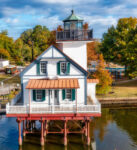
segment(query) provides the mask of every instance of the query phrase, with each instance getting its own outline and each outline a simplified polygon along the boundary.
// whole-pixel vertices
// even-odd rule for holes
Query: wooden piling
[[[67,121],[65,119],[64,124],[64,146],[67,146]]]
[[[41,146],[44,146],[44,121],[43,120],[39,121],[41,122],[41,140],[40,143],[41,141]]]
[[[18,120],[17,118],[18,127],[18,131],[19,135],[18,138],[18,142],[20,146],[22,145],[22,141],[21,132],[21,120]]]

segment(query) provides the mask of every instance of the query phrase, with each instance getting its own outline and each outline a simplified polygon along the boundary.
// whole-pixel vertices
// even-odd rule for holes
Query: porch
[[[88,114],[86,113],[91,114],[101,114],[101,107],[100,103],[95,104],[91,105],[52,105],[42,104],[38,104],[28,105],[30,104],[24,105],[10,105],[9,102],[6,106],[6,111],[7,115],[10,114]]]

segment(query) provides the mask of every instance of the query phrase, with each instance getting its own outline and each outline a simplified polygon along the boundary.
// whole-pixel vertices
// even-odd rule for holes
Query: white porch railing
[[[30,105],[24,105],[20,106],[16,105],[9,105],[9,102],[6,106],[6,113],[9,114],[49,114],[53,113],[53,114],[70,113],[101,113],[101,107],[100,103],[99,103],[92,105],[78,105],[76,108],[76,105],[69,105],[71,106],[67,105],[68,106],[64,105],[49,105],[41,104],[35,105],[31,105],[31,107],[28,106]]]

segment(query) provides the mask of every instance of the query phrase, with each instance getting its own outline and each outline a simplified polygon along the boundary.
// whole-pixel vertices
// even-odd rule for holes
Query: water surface
[[[48,135],[47,140],[46,144],[45,142],[45,147],[41,147],[39,144],[40,137],[38,136],[27,136],[23,142],[23,146],[19,148],[18,145],[18,129],[17,125],[16,120],[15,118],[6,118],[4,115],[0,120],[0,150],[137,150],[137,109],[102,109],[102,116],[101,118],[97,118],[93,120],[90,126],[91,130],[90,135],[91,135],[92,143],[90,147],[87,147],[85,143],[84,136],[80,135],[69,135],[68,138],[69,142],[67,147],[63,147],[63,136],[59,135]]]

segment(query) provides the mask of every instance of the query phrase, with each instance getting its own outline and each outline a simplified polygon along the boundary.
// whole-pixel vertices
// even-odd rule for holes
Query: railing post
[[[6,106],[6,112],[9,113],[9,103],[7,103]]]

